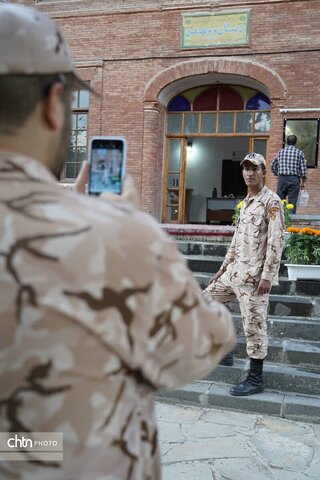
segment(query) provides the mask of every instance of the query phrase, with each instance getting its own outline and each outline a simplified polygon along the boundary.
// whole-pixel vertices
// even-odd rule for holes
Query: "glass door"
[[[166,156],[164,176],[163,202],[162,223],[185,223],[185,180],[186,148],[186,138],[168,138],[167,141]]]

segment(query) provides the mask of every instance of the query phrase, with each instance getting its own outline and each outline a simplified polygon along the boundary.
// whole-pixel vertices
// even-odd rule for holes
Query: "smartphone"
[[[99,195],[103,192],[109,192],[117,194],[121,194],[122,190],[122,185],[125,173],[127,143],[125,137],[104,137],[92,137],[90,148],[90,165],[88,187],[88,193],[92,195]]]

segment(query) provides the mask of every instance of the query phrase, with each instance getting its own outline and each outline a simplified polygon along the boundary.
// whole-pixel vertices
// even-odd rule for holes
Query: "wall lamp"
[[[187,144],[187,152],[190,153],[192,152],[193,143],[190,141],[188,141]]]

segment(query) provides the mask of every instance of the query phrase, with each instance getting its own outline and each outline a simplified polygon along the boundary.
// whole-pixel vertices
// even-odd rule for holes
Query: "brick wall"
[[[283,118],[318,118],[320,112],[306,113],[280,113],[280,108],[320,108],[320,91],[318,87],[320,35],[319,31],[320,17],[319,0],[228,1],[218,0],[142,0],[138,1],[106,0],[29,1],[25,0],[17,3],[33,4],[54,17],[65,34],[77,63],[78,73],[102,94],[102,100],[92,98],[89,119],[89,134],[124,135],[128,140],[128,170],[134,177],[139,190],[142,195],[144,208],[158,216],[161,202],[163,147],[163,123],[165,108],[159,104],[154,106],[153,115],[149,112],[148,101],[157,104],[159,92],[156,84],[151,98],[145,98],[146,88],[153,78],[170,67],[177,66],[174,75],[186,76],[193,73],[194,63],[182,68],[181,63],[196,60],[215,60],[218,73],[229,69],[223,65],[223,59],[234,59],[230,73],[248,76],[264,84],[270,92],[272,101],[271,128],[268,150],[269,163],[282,144]],[[180,30],[183,13],[208,12],[231,10],[251,9],[251,37],[249,46],[239,47],[180,50]],[[308,187],[311,195],[309,206],[298,213],[320,213],[320,198],[317,194],[320,176],[317,169],[309,169]],[[267,183],[273,189],[276,185],[275,178],[268,172]],[[265,77],[261,71],[255,62],[265,68]],[[247,60],[246,64],[236,63],[236,60]]]

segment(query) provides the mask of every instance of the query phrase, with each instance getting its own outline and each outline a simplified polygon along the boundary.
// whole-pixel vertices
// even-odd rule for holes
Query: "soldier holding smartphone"
[[[28,480],[82,480],[106,478],[135,480],[160,479],[159,453],[152,395],[159,389],[173,388],[206,375],[235,344],[235,335],[230,315],[223,305],[206,303],[183,257],[153,219],[134,208],[119,195],[103,200],[62,190],[56,182],[64,163],[69,140],[72,90],[84,84],[75,76],[73,62],[61,33],[53,21],[38,11],[14,4],[0,3],[0,315],[1,337],[0,402],[0,432],[63,432],[63,462],[38,459],[37,454],[24,451],[19,453],[25,461],[0,461],[0,479]],[[77,184],[83,190],[83,176]],[[86,163],[82,175],[89,170]]]

